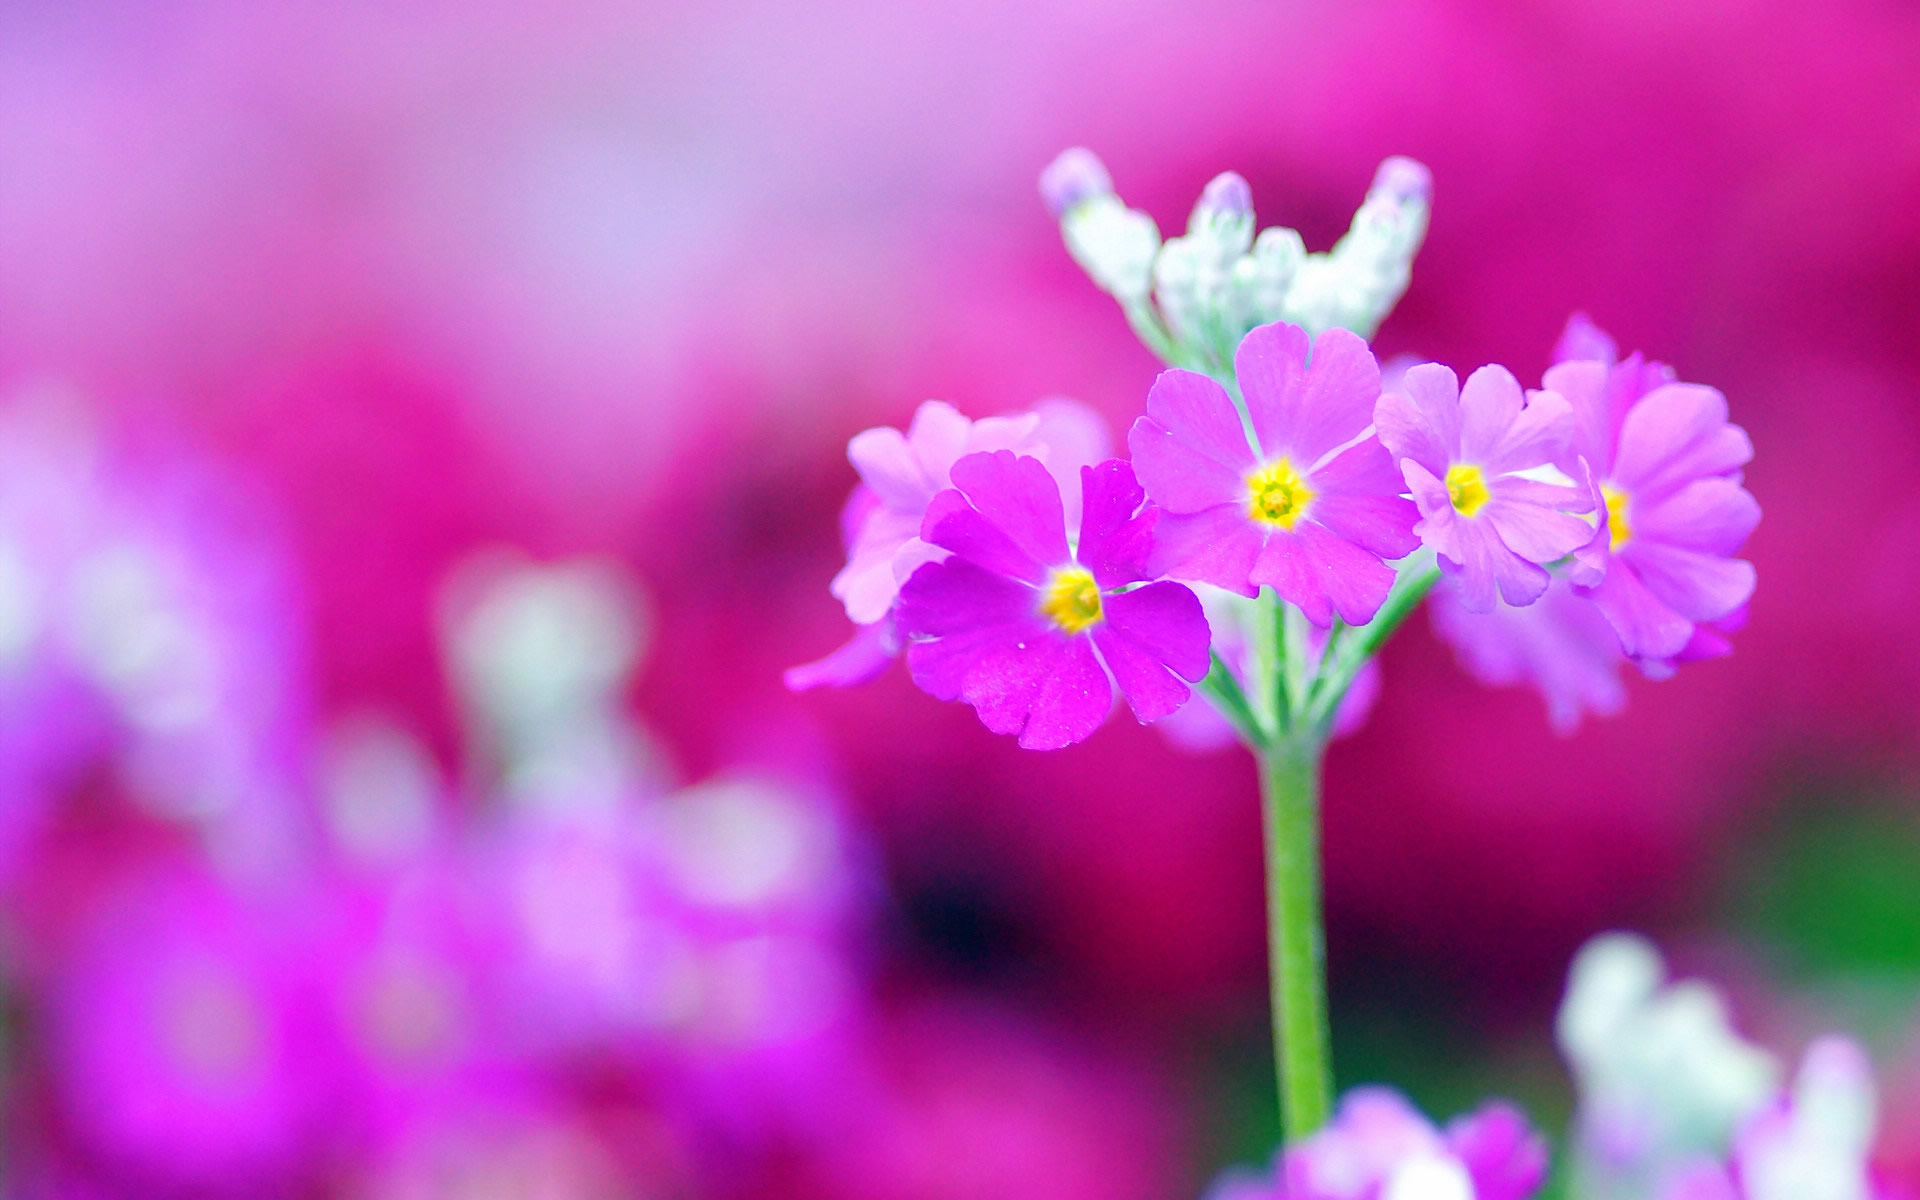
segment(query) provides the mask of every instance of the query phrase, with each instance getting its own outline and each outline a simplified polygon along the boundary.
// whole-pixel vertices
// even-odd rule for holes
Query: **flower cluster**
[[[1350,331],[1260,325],[1240,340],[1228,378],[1173,367],[1155,380],[1127,439],[1132,461],[1107,460],[1062,485],[1073,450],[1097,444],[1077,408],[969,424],[945,406],[925,405],[910,431],[869,430],[849,447],[863,480],[849,504],[849,563],[834,584],[864,632],[831,660],[789,674],[795,686],[866,679],[905,641],[915,680],[935,696],[972,703],[988,726],[1038,749],[1077,742],[1099,724],[1116,688],[1147,722],[1173,712],[1214,660],[1244,695],[1247,671],[1231,666],[1186,585],[1206,585],[1253,599],[1267,589],[1338,647],[1341,631],[1369,627],[1397,590],[1416,601],[1440,577],[1436,623],[1470,668],[1493,683],[1532,681],[1547,695],[1557,725],[1617,704],[1620,663],[1662,676],[1677,662],[1719,653],[1753,586],[1752,566],[1733,557],[1759,516],[1737,473],[1751,449],[1717,393],[1631,359],[1564,360],[1532,391],[1500,366],[1481,367],[1464,381],[1439,363],[1411,366],[1389,391],[1370,348]],[[1332,675],[1320,714],[1329,718],[1368,659],[1315,653],[1306,673]],[[1577,317],[1570,334],[1599,338]],[[1080,428],[1050,436],[1071,415]]]
[[[1075,743],[1097,727],[1117,690],[1144,722],[1172,714],[1196,683],[1250,745],[1300,727],[1326,734],[1381,642],[1438,583],[1435,623],[1472,672],[1493,683],[1530,682],[1544,693],[1557,728],[1621,704],[1620,664],[1660,678],[1681,662],[1725,653],[1755,583],[1751,565],[1735,557],[1760,516],[1739,475],[1752,447],[1715,389],[1677,382],[1671,369],[1628,356],[1581,316],[1571,320],[1553,366],[1533,390],[1496,364],[1460,377],[1436,362],[1384,374],[1365,338],[1400,296],[1425,228],[1430,180],[1418,163],[1389,159],[1346,239],[1325,257],[1305,255],[1293,230],[1254,233],[1249,188],[1231,172],[1207,185],[1185,236],[1161,244],[1151,219],[1122,205],[1097,158],[1073,149],[1049,166],[1040,185],[1074,255],[1171,366],[1155,380],[1126,439],[1131,461],[1092,462],[1106,438],[1086,411],[1060,403],[1020,416],[970,422],[943,403],[924,404],[907,432],[878,428],[854,437],[848,453],[861,478],[842,517],[849,560],[831,586],[861,631],[838,653],[787,674],[792,688],[870,679],[906,646],[915,681],[937,697],[971,703],[988,727],[1038,749]],[[1211,631],[1188,585],[1278,599],[1277,620],[1256,620],[1252,655]]]

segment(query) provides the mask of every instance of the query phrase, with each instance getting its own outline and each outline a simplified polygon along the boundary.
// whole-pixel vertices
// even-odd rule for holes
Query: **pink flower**
[[[1741,484],[1741,470],[1753,451],[1744,429],[1729,423],[1726,400],[1715,388],[1675,382],[1671,370],[1633,356],[1619,361],[1607,336],[1576,315],[1559,345],[1564,358],[1545,373],[1544,385],[1568,398],[1577,428],[1566,467],[1570,472],[1589,468],[1604,520],[1576,561],[1572,581],[1597,604],[1618,633],[1627,655],[1644,662],[1709,656],[1727,649],[1711,626],[1737,618],[1756,586],[1753,565],[1734,557],[1761,517],[1759,506]]]
[[[785,675],[786,686],[797,691],[825,685],[846,686],[872,679],[897,656],[901,643],[890,616],[902,582],[921,564],[944,556],[919,537],[928,504],[950,485],[953,465],[967,454],[1007,449],[1040,459],[1077,506],[1077,469],[1106,457],[1109,438],[1098,416],[1075,402],[1052,399],[1029,413],[970,421],[945,402],[922,403],[906,433],[886,426],[865,431],[851,439],[847,453],[861,479],[841,513],[842,535],[848,561],[830,584],[830,591],[844,603],[848,617],[859,627],[847,644],[821,660],[790,669]]]
[[[1493,1102],[1439,1130],[1397,1092],[1383,1087],[1358,1088],[1344,1096],[1330,1125],[1285,1151],[1272,1174],[1233,1173],[1222,1179],[1209,1194],[1209,1200],[1381,1200],[1388,1197],[1471,1197],[1475,1200],[1526,1200],[1538,1191],[1547,1173],[1547,1146],[1519,1111],[1502,1102]]]
[[[1590,512],[1595,505],[1584,488],[1540,480],[1538,472],[1565,458],[1573,433],[1573,416],[1567,401],[1549,390],[1525,396],[1510,371],[1487,365],[1470,375],[1463,390],[1452,370],[1438,364],[1422,364],[1407,371],[1400,391],[1382,396],[1374,412],[1379,438],[1398,461],[1422,518],[1414,531],[1438,553],[1442,567],[1458,583],[1461,601],[1476,613],[1493,609],[1496,594],[1509,605],[1529,605],[1547,590],[1549,575],[1542,565],[1560,559],[1593,538],[1593,526],[1572,513]]]
[[[1412,529],[1417,513],[1386,450],[1372,433],[1373,412],[1380,395],[1379,369],[1364,340],[1343,329],[1327,330],[1311,347],[1303,329],[1283,323],[1257,327],[1243,339],[1235,356],[1236,378],[1244,395],[1253,440],[1227,390],[1210,377],[1179,369],[1163,372],[1149,392],[1146,416],[1135,422],[1128,440],[1140,479],[1162,515],[1156,534],[1155,562],[1174,578],[1204,581],[1251,597],[1267,585],[1323,627],[1337,614],[1350,625],[1370,621],[1392,586],[1395,572],[1382,560],[1402,557],[1420,544]]]
[[[1085,503],[1077,546],[1068,546],[1060,491],[1038,461],[1005,451],[966,457],[952,471],[957,488],[938,497],[927,513],[925,537],[954,556],[919,568],[902,592],[899,621],[913,641],[907,654],[916,683],[938,698],[971,703],[989,730],[1017,735],[1026,749],[1055,749],[1083,739],[1103,722],[1113,701],[1109,673],[1141,721],[1153,721],[1178,709],[1191,694],[1185,682],[1202,679],[1209,668],[1209,630],[1199,602],[1188,588],[1166,581],[1126,588],[1154,577],[1146,567],[1155,516],[1127,463],[1115,459],[1081,471]]]

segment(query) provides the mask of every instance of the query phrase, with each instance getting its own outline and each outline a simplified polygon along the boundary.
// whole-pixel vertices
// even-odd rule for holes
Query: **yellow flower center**
[[[1092,574],[1084,568],[1075,566],[1056,569],[1041,595],[1040,611],[1066,633],[1076,634],[1101,621],[1103,612],[1100,589]]]
[[[1489,502],[1490,494],[1484,474],[1478,466],[1461,463],[1449,467],[1444,480],[1453,507],[1463,516],[1472,517]]]
[[[1291,530],[1303,516],[1314,494],[1288,459],[1284,457],[1247,476],[1249,495],[1249,515],[1253,519]]]
[[[1610,485],[1602,485],[1601,489],[1606,504],[1608,529],[1610,537],[1610,549],[1617,553],[1629,540],[1632,532],[1628,517],[1628,497],[1624,492]]]

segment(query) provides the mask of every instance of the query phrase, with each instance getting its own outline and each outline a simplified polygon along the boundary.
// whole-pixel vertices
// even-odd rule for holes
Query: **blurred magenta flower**
[[[964,457],[953,468],[954,489],[936,496],[926,512],[925,538],[953,557],[921,566],[902,588],[899,617],[915,682],[941,700],[963,699],[997,733],[1014,734],[1027,749],[1055,749],[1086,738],[1105,720],[1117,686],[1141,722],[1157,721],[1180,707],[1209,668],[1207,623],[1198,600],[1186,586],[1156,579],[1148,567],[1156,516],[1126,461],[1110,460],[1081,470],[1078,539],[1069,546],[1060,489],[1038,460],[1001,451]]]
[[[1208,1200],[1531,1200],[1546,1179],[1548,1160],[1547,1143],[1514,1107],[1495,1101],[1439,1130],[1394,1090],[1375,1087],[1357,1089],[1344,1096],[1331,1123],[1313,1136],[1286,1149],[1271,1174],[1229,1173],[1208,1194]]]
[[[330,965],[309,960],[299,925],[306,919],[298,893],[245,896],[202,868],[181,866],[123,880],[93,909],[57,968],[43,1006],[63,1117],[84,1147],[136,1187],[241,1187],[288,1176],[313,1135],[331,1072],[312,991],[312,974]]]
[[[136,442],[101,421],[88,403],[64,388],[49,384],[12,390],[0,410],[0,748],[0,876],[18,870],[32,840],[70,792],[99,773],[139,811],[173,821],[257,859],[281,855],[298,822],[298,758],[306,736],[305,653],[293,574],[271,522],[254,512],[258,500],[207,461],[161,442]]]

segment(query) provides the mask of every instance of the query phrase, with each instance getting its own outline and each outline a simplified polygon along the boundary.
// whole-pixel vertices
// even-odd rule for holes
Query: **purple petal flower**
[[[928,503],[949,486],[951,466],[963,455],[1006,448],[1041,459],[1064,485],[1075,481],[1079,468],[1105,458],[1111,441],[1100,417],[1074,401],[1048,400],[1029,413],[970,421],[944,402],[923,403],[906,433],[885,427],[864,431],[849,442],[849,456],[861,478],[841,514],[842,538],[848,561],[829,586],[859,629],[846,644],[824,658],[788,670],[783,679],[790,690],[858,684],[879,675],[898,653],[900,643],[889,616],[902,582],[920,565],[946,555],[919,537]],[[1072,503],[1078,505],[1078,489],[1072,488]]]
[[[1577,557],[1573,579],[1607,616],[1631,657],[1655,663],[1700,655],[1699,627],[1724,621],[1747,603],[1756,581],[1752,565],[1734,557],[1760,518],[1760,509],[1739,478],[1753,450],[1744,429],[1729,423],[1724,397],[1714,388],[1675,382],[1671,370],[1635,357],[1614,362],[1611,341],[1577,316],[1561,340],[1562,353],[1591,356],[1560,361],[1545,374],[1545,386],[1566,396],[1575,416],[1576,435],[1563,468],[1590,470],[1604,520]],[[1704,644],[1707,653],[1717,648],[1711,633]]]
[[[1113,459],[1080,472],[1084,507],[1077,547],[1069,547],[1060,489],[1038,459],[1003,451],[967,456],[951,469],[955,488],[933,499],[922,535],[952,557],[922,565],[902,588],[897,615],[915,682],[937,698],[966,700],[994,732],[1016,734],[1027,749],[1054,749],[1084,739],[1106,718],[1116,683],[1140,721],[1152,721],[1177,709],[1210,666],[1208,627],[1198,601],[1186,587],[1166,581],[1120,590],[1154,577],[1147,568],[1154,517],[1128,463]]]
[[[1378,366],[1363,339],[1342,329],[1328,330],[1310,347],[1304,329],[1283,323],[1256,328],[1239,344],[1235,369],[1258,448],[1250,441],[1235,404],[1222,385],[1205,376],[1175,368],[1160,375],[1148,395],[1147,415],[1135,423],[1128,440],[1142,483],[1161,512],[1154,563],[1176,578],[1207,582],[1251,597],[1267,584],[1323,627],[1337,614],[1351,625],[1370,621],[1392,585],[1394,573],[1384,560],[1405,556],[1419,543],[1412,530],[1417,512],[1403,494],[1404,484],[1370,426],[1380,391]]]
[[[1559,733],[1571,733],[1585,714],[1612,715],[1623,709],[1626,697],[1620,671],[1627,661],[1611,625],[1593,602],[1579,595],[1563,576],[1555,576],[1539,599],[1525,608],[1499,604],[1486,614],[1471,610],[1456,588],[1443,584],[1430,597],[1429,610],[1435,632],[1452,646],[1464,669],[1487,685],[1504,686],[1523,684],[1535,687],[1546,700],[1550,722]]]
[[[1209,1194],[1210,1200],[1387,1200],[1419,1196],[1447,1200],[1526,1200],[1536,1194],[1547,1174],[1547,1145],[1515,1108],[1495,1101],[1439,1131],[1397,1092],[1383,1087],[1366,1087],[1347,1093],[1328,1127],[1285,1151],[1273,1175],[1265,1178],[1244,1172],[1229,1173]]]
[[[824,686],[848,687],[867,682],[879,676],[893,662],[901,646],[893,618],[889,616],[873,624],[856,626],[849,640],[837,649],[820,659],[790,668],[782,674],[783,682],[789,690],[797,692]]]
[[[872,624],[886,615],[905,575],[896,562],[904,550],[911,558],[929,502],[950,484],[949,472],[958,459],[972,453],[1004,449],[1034,456],[1068,480],[1080,466],[1104,456],[1106,439],[1097,417],[1077,404],[1057,400],[1035,412],[972,422],[945,403],[931,400],[921,406],[907,432],[885,427],[867,430],[849,441],[849,457],[871,497],[851,499],[842,524],[847,535],[849,560],[829,589],[845,603],[849,618],[860,624]],[[1049,453],[1056,443],[1063,453]]]
[[[1503,367],[1485,366],[1470,375],[1463,391],[1451,369],[1426,363],[1407,371],[1400,391],[1381,396],[1374,413],[1378,437],[1398,462],[1422,517],[1415,530],[1458,583],[1461,602],[1477,613],[1491,611],[1497,597],[1511,605],[1531,605],[1549,586],[1544,564],[1564,557],[1593,538],[1593,526],[1575,514],[1595,507],[1587,488],[1541,481],[1538,473],[1564,458],[1574,435],[1572,410],[1563,398],[1549,390],[1524,396],[1519,383]]]

